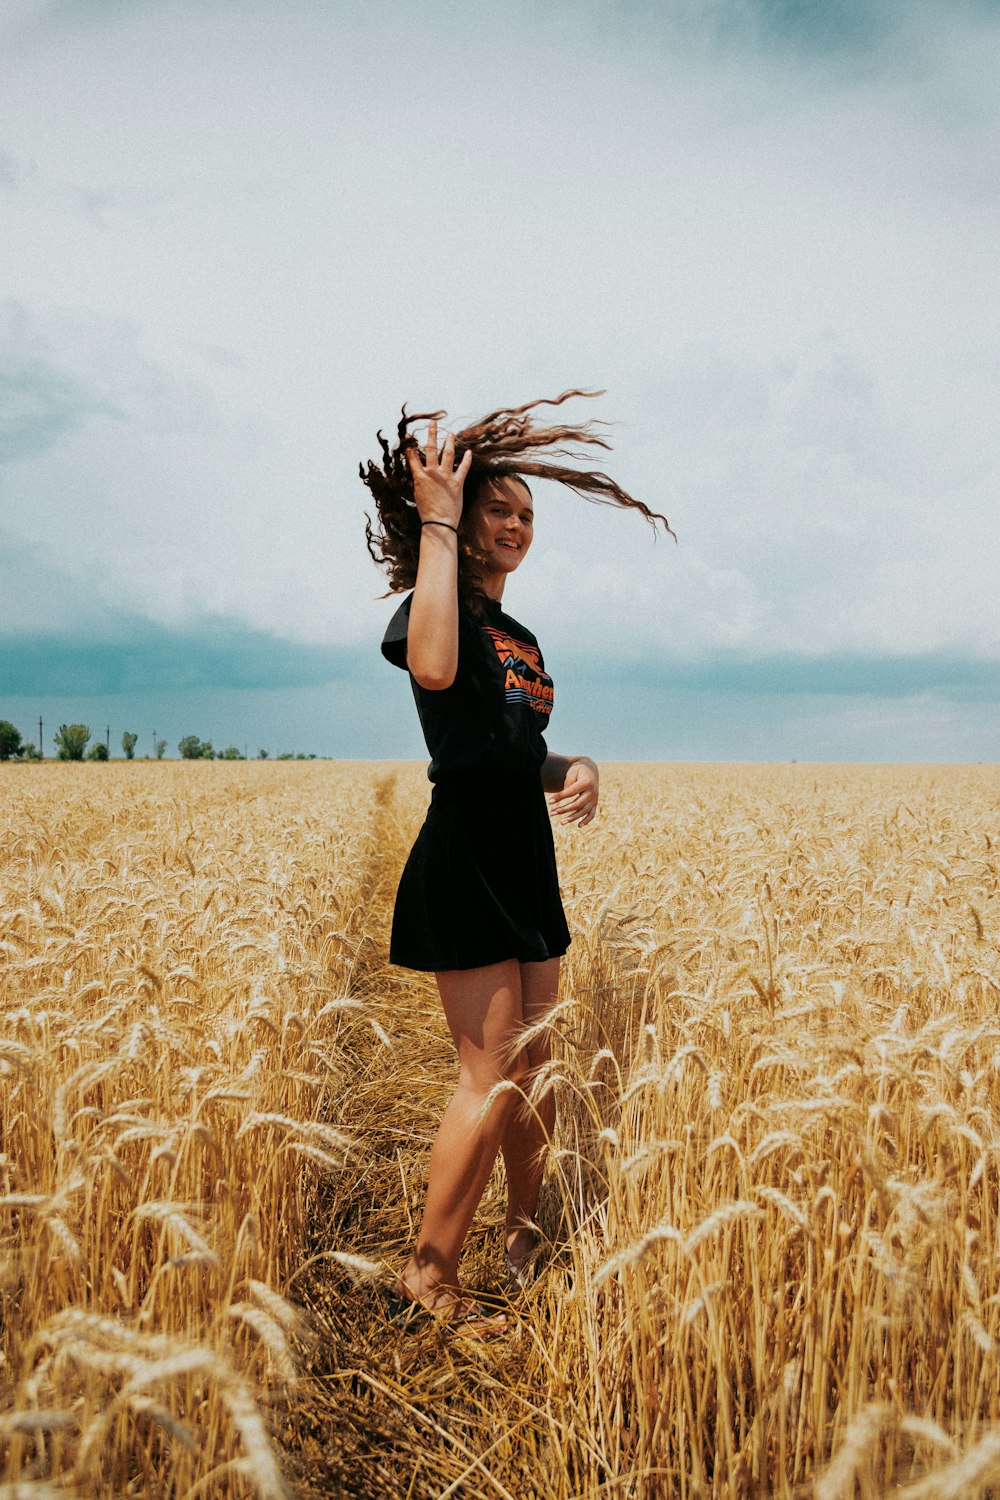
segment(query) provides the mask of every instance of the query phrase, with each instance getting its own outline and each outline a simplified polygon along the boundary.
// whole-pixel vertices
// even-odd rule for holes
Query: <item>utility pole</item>
[[[155,727],[152,733],[153,759],[156,760],[156,732]]]
[[[43,721],[41,715],[38,722],[39,726],[39,743],[38,745],[40,757],[44,759],[43,734]]]
[[[107,726],[106,731],[106,744],[110,757],[110,726]]]

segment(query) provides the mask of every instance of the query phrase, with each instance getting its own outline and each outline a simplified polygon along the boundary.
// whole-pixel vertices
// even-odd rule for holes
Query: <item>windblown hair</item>
[[[595,430],[601,423],[536,426],[530,414],[538,406],[558,406],[572,397],[598,397],[603,391],[567,390],[553,400],[536,400],[515,408],[500,408],[455,434],[455,466],[469,449],[473,456],[463,489],[463,510],[467,509],[495,479],[512,478],[527,482],[527,476],[547,479],[563,484],[591,502],[638,510],[656,531],[657,521],[673,536],[668,520],[625,492],[614,480],[602,472],[571,467],[560,460],[581,458],[573,449],[583,444],[609,450],[610,444]],[[377,528],[366,511],[366,539],[373,561],[388,572],[390,594],[410,589],[416,582],[421,526],[413,495],[413,485],[406,454],[411,448],[423,452],[410,429],[417,424],[446,416],[444,412],[408,415],[404,404],[393,448],[379,430],[377,437],[383,456],[381,468],[371,461],[360,465],[360,476],[375,501]],[[476,616],[482,615],[481,567],[486,558],[463,536],[460,524],[458,586],[460,605]]]

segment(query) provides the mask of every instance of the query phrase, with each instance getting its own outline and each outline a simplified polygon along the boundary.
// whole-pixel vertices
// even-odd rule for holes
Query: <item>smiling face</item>
[[[487,556],[483,572],[483,587],[488,596],[500,600],[506,576],[517,568],[531,544],[533,533],[533,503],[527,487],[520,481],[510,477],[492,480],[475,498],[463,517],[463,528],[471,543]]]

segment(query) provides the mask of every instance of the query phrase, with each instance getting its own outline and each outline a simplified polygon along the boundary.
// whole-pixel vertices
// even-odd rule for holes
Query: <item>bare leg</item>
[[[432,1147],[424,1212],[415,1246],[398,1282],[398,1291],[431,1308],[445,1312],[457,1298],[459,1254],[498,1153],[504,1127],[519,1098],[512,1091],[495,1100],[485,1119],[481,1118],[484,1101],[492,1088],[505,1077],[522,1085],[527,1064],[523,1056],[510,1061],[510,1047],[522,1023],[521,969],[516,959],[482,968],[439,973],[436,977],[449,1027],[457,1049],[460,1068],[458,1086],[446,1109]]]
[[[507,1177],[508,1197],[505,1231],[505,1246],[515,1266],[527,1260],[536,1238],[527,1225],[534,1218],[544,1169],[545,1157],[555,1123],[555,1098],[550,1091],[534,1108],[528,1108],[521,1100],[507,1118],[501,1142]],[[531,1026],[543,1018],[556,1002],[560,961],[558,957],[546,961],[521,964],[522,1011],[525,1024]],[[532,1042],[526,1050],[528,1070],[535,1070],[551,1057],[551,1042],[546,1034]]]

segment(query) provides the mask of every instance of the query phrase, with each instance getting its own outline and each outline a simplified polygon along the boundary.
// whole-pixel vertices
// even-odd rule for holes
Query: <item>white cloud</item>
[[[3,234],[10,292],[24,312],[7,339],[5,370],[34,370],[49,407],[21,407],[22,446],[0,483],[4,527],[95,593],[168,624],[213,611],[310,640],[370,644],[388,607],[364,547],[358,466],[400,407],[451,404],[454,419],[581,383],[608,386],[601,413],[618,419],[611,472],[674,523],[682,543],[652,543],[642,522],[543,491],[535,552],[509,590],[510,607],[565,651],[586,627],[630,652],[1000,650],[1000,610],[989,564],[997,551],[996,188],[982,168],[997,125],[978,12],[921,13],[862,68],[866,38],[797,39],[791,55],[751,26],[737,47],[690,25],[610,37],[595,9],[542,16],[537,7],[398,8],[165,2],[139,7],[22,4],[6,12]]]

